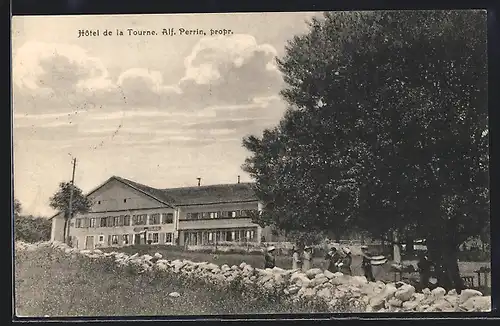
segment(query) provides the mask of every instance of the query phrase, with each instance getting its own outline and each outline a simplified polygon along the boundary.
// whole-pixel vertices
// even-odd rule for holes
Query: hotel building
[[[273,235],[269,228],[262,228],[251,220],[251,215],[259,210],[260,205],[252,189],[252,183],[239,183],[163,189],[154,188],[120,177],[114,176],[87,194],[94,204],[87,214],[75,214],[69,224],[72,246],[83,249],[91,249],[103,247],[118,247],[136,244],[170,244],[203,246],[223,242],[260,244],[262,237],[267,241],[272,241]],[[63,241],[64,218],[61,212],[52,217],[52,225],[51,240]]]

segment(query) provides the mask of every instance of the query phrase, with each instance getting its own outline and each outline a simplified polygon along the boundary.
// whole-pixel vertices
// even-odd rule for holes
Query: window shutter
[[[112,239],[111,235],[108,235],[108,246],[111,245],[111,241]]]
[[[121,215],[119,217],[119,226],[123,226],[124,224],[124,217],[125,216]]]

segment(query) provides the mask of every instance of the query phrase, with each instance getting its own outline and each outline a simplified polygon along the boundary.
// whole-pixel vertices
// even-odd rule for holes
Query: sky
[[[250,134],[260,135],[264,129],[276,125],[286,109],[286,104],[278,94],[285,84],[275,64],[275,57],[283,57],[286,43],[295,35],[308,32],[307,20],[321,13],[301,12],[297,13],[267,13],[180,15],[72,16],[15,16],[12,20],[13,135],[14,155],[14,196],[21,202],[24,214],[51,216],[54,212],[49,206],[49,197],[57,191],[59,182],[71,180],[73,156],[77,159],[74,183],[85,192],[89,192],[115,174],[153,187],[164,188],[196,185],[198,176],[203,184],[235,183],[239,174],[242,182],[251,181],[251,177],[241,170],[241,166],[250,153],[242,147],[242,138]],[[128,29],[157,31],[159,35],[127,35]],[[208,34],[179,35],[179,28],[187,30],[202,30]],[[79,36],[81,30],[99,31],[99,36]],[[210,35],[211,30],[232,30],[229,35]],[[161,35],[162,29],[176,30],[176,35]],[[105,30],[111,31],[113,35],[103,36]],[[117,29],[124,32],[123,36],[116,35]]]

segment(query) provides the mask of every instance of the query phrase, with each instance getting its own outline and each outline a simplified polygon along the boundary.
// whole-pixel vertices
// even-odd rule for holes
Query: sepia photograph
[[[487,16],[486,10],[375,10],[363,11],[34,16],[12,16],[12,70],[14,317],[78,317],[197,316],[344,313],[491,312],[491,260],[489,166]]]

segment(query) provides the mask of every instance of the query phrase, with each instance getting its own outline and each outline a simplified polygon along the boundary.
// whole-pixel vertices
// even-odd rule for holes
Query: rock
[[[365,276],[353,276],[350,281],[350,283],[356,286],[362,286],[369,283]]]
[[[431,294],[434,296],[435,300],[436,300],[440,298],[444,297],[445,293],[446,295],[446,291],[445,289],[441,287],[437,287],[431,291]]]
[[[177,292],[172,292],[168,294],[170,295],[168,296],[173,297],[180,297],[180,294]]]
[[[280,284],[284,283],[285,279],[284,281],[283,275],[282,277],[280,274],[275,274],[274,277],[275,282],[279,284]]]
[[[346,277],[342,274],[341,276],[336,276],[328,281],[334,285],[341,285],[348,284],[350,280],[350,279]],[[334,274],[336,274],[335,272]]]
[[[369,302],[369,306],[371,306],[373,310],[377,311],[383,308],[384,308],[385,302],[385,301],[382,297],[378,296],[371,298]]]
[[[479,291],[472,289],[464,289],[466,290],[462,290],[462,291],[459,298],[459,302],[460,304],[465,302],[469,299],[473,297],[480,296],[484,295]]]
[[[395,307],[402,307],[403,303],[403,301],[394,297],[394,298],[389,299],[387,302],[390,306]]]
[[[317,268],[313,268],[311,269],[310,269],[305,273],[308,278],[312,279],[318,274],[322,273],[321,269]]]
[[[298,292],[300,289],[300,288],[294,285],[293,285],[288,288],[287,289],[290,294],[294,294]]]
[[[263,287],[267,290],[273,290],[274,288],[274,284],[271,280],[266,282],[263,285]]]
[[[414,301],[421,302],[423,299],[424,301],[425,295],[421,293],[417,293],[417,292],[413,294],[412,299]]]
[[[322,277],[316,278],[315,278],[309,282],[309,287],[313,287],[324,284],[325,283],[329,281],[327,277],[323,276]]]
[[[327,288],[322,288],[324,289],[319,290],[316,295],[320,298],[325,299],[323,300],[328,300],[332,299],[333,296],[331,290]]]
[[[397,289],[397,290],[394,294],[394,296],[395,298],[404,302],[404,301],[408,301],[412,297],[415,292],[415,288],[413,286],[406,284]]]
[[[448,291],[447,295],[456,296],[457,294],[456,290],[454,289],[450,289],[452,290]]]
[[[285,270],[281,268],[275,266],[272,270],[274,273],[283,273]]]
[[[322,272],[317,274],[313,277],[316,279],[317,278],[322,278],[327,276],[323,275],[325,274],[323,273]]]
[[[306,288],[303,293],[302,296],[303,298],[307,299],[311,299],[316,295],[316,291],[314,289],[310,288]]]
[[[342,277],[344,274],[340,272],[336,272],[332,274],[334,274],[334,277]]]
[[[454,308],[452,304],[448,301],[443,298],[438,300],[431,305],[432,311],[443,311],[447,310],[452,309]]]
[[[335,274],[327,270],[326,269],[323,273],[323,275],[327,277],[329,279],[331,279],[335,277],[334,275]]]
[[[154,256],[155,258],[162,259],[163,256],[159,253],[155,253]]]
[[[402,307],[406,310],[412,310],[416,309],[419,304],[419,302],[415,301],[407,301],[402,303]]]
[[[247,266],[248,266],[246,262],[243,262],[238,266],[242,269],[246,268],[244,267]]]
[[[470,298],[466,301],[460,305],[460,308],[466,311],[478,311],[487,312],[491,311],[491,296],[476,296]]]
[[[149,261],[150,260],[153,258],[151,255],[146,254],[142,256],[143,260]]]
[[[296,285],[297,285],[301,287],[308,287],[311,282],[311,280],[305,276],[299,278],[295,280]]]

